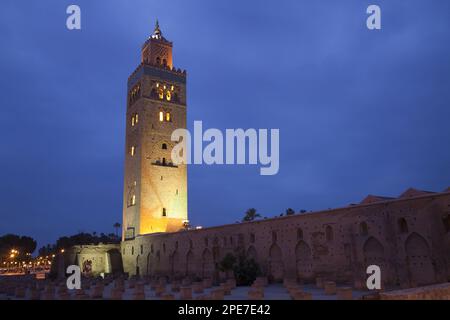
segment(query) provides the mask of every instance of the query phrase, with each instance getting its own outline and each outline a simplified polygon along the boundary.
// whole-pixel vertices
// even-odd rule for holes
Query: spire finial
[[[156,21],[155,28],[151,37],[151,38],[156,39],[161,39],[162,37],[162,33],[159,26],[159,22],[157,18]]]

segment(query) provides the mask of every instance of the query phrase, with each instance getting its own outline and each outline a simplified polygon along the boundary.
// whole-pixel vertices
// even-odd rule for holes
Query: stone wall
[[[102,273],[123,273],[123,264],[120,252],[120,244],[100,244],[98,245],[91,245],[75,246],[65,250],[63,255],[59,254],[53,266],[53,271],[58,273],[56,274],[61,277],[65,275],[65,271],[69,265],[78,265],[83,273],[86,275],[97,276]]]
[[[255,258],[265,274],[275,281],[287,278],[296,278],[304,282],[312,281],[318,276],[361,287],[367,277],[365,270],[368,265],[376,264],[381,267],[383,285],[398,285],[405,288],[448,281],[450,277],[450,192],[436,193],[415,192],[412,188],[399,198],[393,199],[370,197],[359,204],[337,209],[221,226],[180,232],[143,235],[121,243],[124,271],[130,274],[206,277],[221,277],[216,266],[226,253],[244,249],[247,256]]]

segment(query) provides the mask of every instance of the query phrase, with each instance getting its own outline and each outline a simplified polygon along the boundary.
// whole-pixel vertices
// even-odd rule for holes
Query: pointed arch
[[[368,226],[366,222],[364,221],[360,223],[360,235],[364,236],[368,235]]]
[[[213,256],[210,250],[206,248],[203,252],[202,255],[202,277],[207,278],[211,278],[214,276],[215,266],[213,258]]]
[[[280,247],[275,243],[271,246],[271,247],[269,251],[269,274],[273,281],[280,281],[283,279],[284,273],[284,269],[282,257],[282,251]]]
[[[140,255],[137,255],[136,260],[136,270],[135,272],[136,276],[140,276],[140,264],[139,266],[140,259]]]
[[[415,285],[423,285],[430,284],[435,282],[435,274],[433,265],[429,246],[426,240],[422,236],[414,232],[409,235],[405,242],[405,247],[407,259],[407,262],[410,278],[411,283]]]
[[[333,228],[329,225],[327,225],[325,229],[326,236],[326,240],[329,241],[333,241],[334,239],[334,235]]]
[[[364,244],[363,248],[364,260],[365,267],[369,266],[370,265],[376,265],[380,266],[381,269],[383,264],[384,266],[385,264],[384,246],[374,237],[369,237]]]
[[[247,254],[246,254],[248,259],[254,259],[252,260],[257,261],[257,252],[254,246],[252,244],[247,250]]]
[[[398,225],[398,229],[399,233],[406,234],[408,233],[408,224],[405,218],[401,217],[403,218],[398,219],[397,223]]]
[[[113,274],[118,274],[123,273],[123,269],[122,256],[119,250],[117,249],[112,249],[107,252],[110,268],[109,272]]]
[[[313,264],[312,253],[310,248],[308,244],[304,241],[300,240],[297,245],[295,250],[297,275],[301,279],[311,279],[313,276]]]
[[[192,275],[196,273],[195,255],[194,254],[192,250],[191,251],[190,249],[186,255],[186,274],[188,275]]]
[[[181,275],[183,274],[183,270],[179,252],[177,251],[179,250],[175,250],[171,256],[170,261],[171,259],[171,266],[172,274],[177,275]]]
[[[147,256],[147,267],[146,269],[147,273],[145,274],[150,275],[153,273],[152,266],[153,268],[152,263],[152,254],[150,251]]]

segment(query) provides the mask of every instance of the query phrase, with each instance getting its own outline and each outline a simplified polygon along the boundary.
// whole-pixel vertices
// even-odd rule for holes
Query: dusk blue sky
[[[34,236],[42,246],[62,236],[82,231],[113,232],[113,222],[121,222],[126,94],[127,78],[140,62],[140,47],[152,31],[157,17],[165,37],[174,42],[174,65],[188,70],[188,127],[192,128],[193,120],[202,120],[204,128],[280,128],[280,172],[274,176],[259,176],[259,166],[189,166],[189,218],[194,225],[211,226],[240,220],[247,208],[254,207],[264,216],[278,215],[287,208],[315,210],[344,206],[359,201],[368,194],[397,196],[410,186],[431,191],[443,191],[450,183],[450,0],[391,0],[223,1],[175,0],[171,1],[57,0],[29,1],[3,0],[0,6],[0,89],[0,178],[0,234],[15,233]],[[379,4],[382,10],[382,31],[369,31],[366,27],[366,9],[369,4]],[[82,31],[66,30],[66,8],[71,3],[80,5],[82,12]]]

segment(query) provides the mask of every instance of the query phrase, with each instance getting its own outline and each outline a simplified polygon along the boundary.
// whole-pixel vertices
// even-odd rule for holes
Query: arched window
[[[162,161],[162,165],[165,166],[166,164],[166,158],[163,158]]]
[[[361,222],[360,225],[360,235],[365,236],[368,234],[368,227],[366,222]]]
[[[399,232],[405,234],[403,233],[408,233],[408,226],[407,222],[405,218],[400,218],[398,221],[398,226]]]
[[[166,217],[167,213],[166,212],[166,208],[163,208],[162,211],[162,216],[165,217]]]
[[[333,232],[333,230],[331,226],[327,226],[326,229],[326,240],[328,241],[332,241],[334,237]]]
[[[168,144],[164,143],[163,142],[162,147],[163,150],[167,150],[167,145]]]
[[[160,57],[158,57],[156,58],[156,62],[159,66],[161,64],[161,60]]]
[[[297,239],[299,240],[303,240],[303,230],[300,228],[298,228],[297,233]]]
[[[238,237],[238,243],[240,246],[244,245],[244,236],[243,234],[239,234]]]

